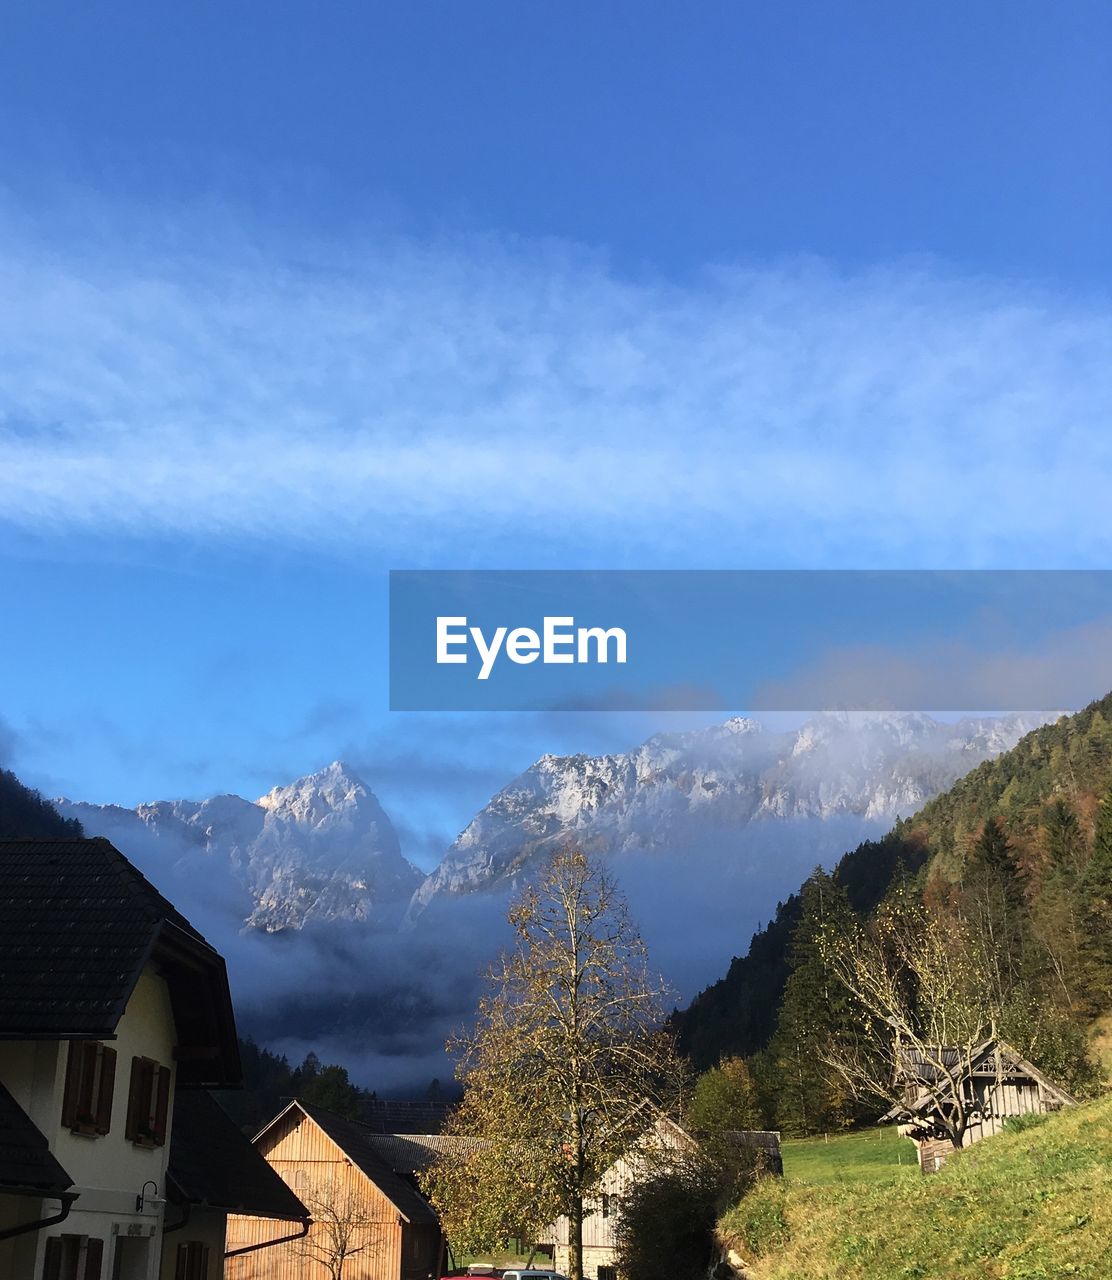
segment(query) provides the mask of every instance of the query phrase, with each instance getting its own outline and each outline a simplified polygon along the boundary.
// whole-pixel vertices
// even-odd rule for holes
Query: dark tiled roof
[[[111,1037],[146,961],[153,957],[159,960],[169,981],[182,1056],[179,1084],[236,1084],[241,1076],[223,960],[196,929],[106,839],[0,841],[0,1039]]]
[[[19,1191],[56,1196],[66,1191],[74,1182],[49,1150],[47,1140],[4,1086],[0,1083],[0,1190]]]
[[[452,1109],[452,1104],[432,1101],[405,1101],[386,1099],[373,1099],[366,1103],[362,1118],[368,1127],[377,1133],[386,1135],[407,1134],[431,1135],[441,1132]]]
[[[368,1139],[372,1134],[366,1125],[344,1118],[324,1109],[300,1102],[293,1102],[282,1115],[297,1108],[315,1122],[377,1187],[410,1223],[437,1225],[438,1219],[431,1205],[414,1186],[398,1173],[377,1154]]]
[[[308,1220],[309,1211],[207,1091],[195,1090],[179,1092],[175,1100],[167,1177],[178,1200],[249,1215],[288,1220]]]

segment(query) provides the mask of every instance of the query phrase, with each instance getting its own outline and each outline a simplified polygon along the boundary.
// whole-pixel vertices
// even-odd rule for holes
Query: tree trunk
[[[580,1197],[576,1197],[572,1204],[569,1216],[569,1280],[583,1280],[583,1202]]]

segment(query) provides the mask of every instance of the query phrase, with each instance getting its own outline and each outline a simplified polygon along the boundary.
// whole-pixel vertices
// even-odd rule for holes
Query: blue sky
[[[0,756],[46,792],[118,802],[231,790],[253,795],[342,754],[361,765],[424,859],[511,773],[543,751],[626,745],[659,725],[660,717],[391,716],[386,712],[385,575],[391,567],[1107,567],[1112,531],[1106,488],[1111,456],[1112,10],[1102,4],[209,4],[147,3],[12,6],[0,42],[0,423]]]

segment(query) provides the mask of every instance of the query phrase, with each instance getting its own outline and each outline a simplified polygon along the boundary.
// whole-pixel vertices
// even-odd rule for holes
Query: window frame
[[[113,1105],[117,1053],[113,1047],[98,1041],[72,1039],[69,1044],[63,1095],[61,1120],[63,1127],[76,1134],[94,1137],[104,1136],[110,1131]]]
[[[138,1146],[151,1148],[165,1145],[167,1138],[171,1070],[154,1059],[135,1055],[133,1059],[129,1087],[126,1138]]]

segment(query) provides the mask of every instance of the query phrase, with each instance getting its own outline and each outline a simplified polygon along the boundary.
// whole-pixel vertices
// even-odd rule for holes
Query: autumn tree
[[[700,1075],[696,1081],[685,1114],[686,1127],[693,1132],[707,1132],[762,1129],[762,1119],[757,1098],[756,1088],[745,1060],[739,1056],[722,1059],[719,1064]]]
[[[930,1078],[942,1098],[940,1123],[955,1148],[960,1147],[970,1116],[963,1082],[981,1045],[995,1035],[1003,1009],[997,1001],[991,957],[981,957],[976,936],[961,920],[927,910],[915,893],[897,893],[868,925],[832,945],[829,955],[832,970],[862,1011],[861,1036],[832,1040],[823,1052],[824,1060],[858,1097],[883,1098],[891,1104],[904,1103],[909,1064]]]
[[[664,988],[648,971],[645,947],[612,877],[581,851],[560,851],[513,903],[509,915],[515,942],[491,971],[474,1030],[448,1046],[458,1055],[463,1098],[448,1128],[461,1141],[431,1171],[425,1183],[455,1250],[488,1249],[517,1237],[539,1240],[558,1217],[569,1219],[570,1280],[582,1280],[582,1237],[585,1209],[609,1166],[643,1142],[658,1117],[676,1109],[684,1074],[668,1037],[662,1032]]]

